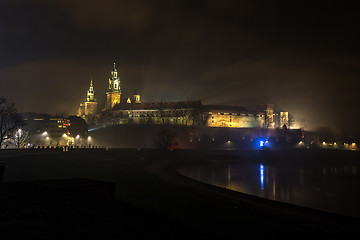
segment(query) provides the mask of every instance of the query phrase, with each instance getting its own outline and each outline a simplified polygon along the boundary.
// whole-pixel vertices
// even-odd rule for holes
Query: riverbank
[[[360,159],[358,153],[341,152],[327,151],[322,150],[310,152],[304,152],[301,150],[289,151],[285,152],[269,152],[237,151],[224,155],[224,153],[216,156],[185,160],[166,161],[154,163],[150,170],[161,177],[165,181],[170,182],[173,184],[187,188],[202,194],[211,196],[234,206],[234,208],[243,207],[252,209],[272,216],[275,222],[284,220],[289,222],[283,226],[288,227],[289,223],[298,225],[311,227],[307,231],[318,230],[326,232],[338,233],[345,236],[348,233],[359,236],[359,227],[360,219],[348,217],[312,209],[270,200],[218,187],[184,177],[176,170],[184,166],[195,165],[214,165],[218,166],[248,161],[267,162],[272,161],[280,164],[290,160],[294,164],[300,164],[300,158],[313,154],[317,157],[324,157],[333,164],[339,156],[346,157],[346,159],[339,159],[346,164],[351,161]],[[298,156],[287,160],[281,159],[284,155],[289,156],[293,154]],[[310,163],[310,159],[301,162],[301,164],[306,166]],[[315,165],[321,160],[317,159]],[[310,164],[314,164],[313,159]]]
[[[3,239],[41,239],[41,231],[44,238],[60,239],[59,231],[63,231],[74,238],[84,236],[94,239],[102,235],[106,238],[119,237],[127,239],[154,237],[160,239],[203,239],[222,238],[234,236],[251,238],[268,237],[283,239],[298,237],[318,237],[334,239],[348,239],[359,238],[359,220],[291,206],[238,193],[197,182],[184,177],[175,171],[178,166],[199,161],[225,161],[234,157],[241,158],[244,153],[224,151],[220,152],[188,151],[163,152],[151,150],[123,149],[115,149],[105,152],[56,153],[49,155],[14,156],[2,158],[6,166],[4,178],[5,183],[1,185],[1,189],[8,188],[1,192],[2,204],[0,227],[1,233],[5,233]],[[71,188],[71,184],[64,179],[75,179],[82,178],[115,183],[114,194],[116,199],[110,196],[92,198],[91,191],[83,193],[78,190],[63,192],[62,188],[53,187],[53,180],[63,179],[65,185]],[[14,181],[27,182],[32,181],[33,187],[16,188],[6,187]],[[45,181],[49,188],[37,188],[35,180]],[[19,233],[25,229],[27,233],[26,237]],[[15,197],[23,200],[19,201],[9,201]],[[5,216],[12,216],[11,222]],[[58,219],[62,219],[62,224],[58,224]]]

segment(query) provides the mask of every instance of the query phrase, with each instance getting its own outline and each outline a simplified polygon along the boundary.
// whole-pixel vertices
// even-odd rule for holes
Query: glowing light
[[[260,180],[261,190],[265,189],[264,188],[264,165],[262,164],[261,163],[259,168],[260,174]]]
[[[321,144],[326,145],[325,141]]]
[[[88,132],[96,130],[103,128],[102,126],[98,126],[100,127],[96,127],[88,130]]]
[[[260,141],[260,147],[263,147],[264,145],[264,141]]]
[[[46,131],[42,133],[43,136],[47,136],[48,133]]]
[[[337,145],[336,141],[335,143],[334,141],[333,145]]]
[[[88,136],[87,140],[90,141],[91,141],[92,137],[91,139],[91,136]]]
[[[228,139],[227,143],[231,143],[230,139],[229,141]]]
[[[81,137],[78,135],[77,134],[76,139],[79,139]]]
[[[65,133],[61,136],[63,137],[67,137],[67,135]]]
[[[47,135],[46,140],[49,140],[49,137]]]

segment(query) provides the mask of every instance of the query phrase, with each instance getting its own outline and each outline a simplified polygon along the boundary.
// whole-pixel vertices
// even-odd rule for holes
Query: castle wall
[[[119,92],[107,92],[106,95],[107,97],[105,109],[110,110],[114,107],[115,104],[120,103],[121,93]]]
[[[85,108],[84,115],[88,116],[91,115],[95,115],[97,112],[97,107],[98,103],[96,102],[85,102]]]
[[[116,119],[115,124],[153,124],[157,125],[166,124],[175,125],[194,126],[194,121],[193,114],[191,110],[181,109],[163,109],[159,110],[153,109],[152,110],[146,109],[140,109],[132,110],[117,110],[113,111],[113,118]]]
[[[209,127],[215,127],[238,128],[256,128],[263,127],[265,122],[265,115],[263,114],[256,114],[236,113],[222,112],[218,111],[214,111],[209,113],[209,116],[207,120],[207,124],[205,124]]]
[[[188,126],[204,126],[213,127],[236,128],[262,128],[265,123],[265,113],[243,113],[227,112],[223,110],[208,112],[195,108],[193,109],[132,109],[124,110],[126,109],[112,111],[112,117],[114,120],[112,124],[152,124],[159,125],[164,124]]]
[[[289,119],[288,112],[280,112],[279,117],[279,126],[281,129],[284,125],[288,128],[290,128],[289,123]]]

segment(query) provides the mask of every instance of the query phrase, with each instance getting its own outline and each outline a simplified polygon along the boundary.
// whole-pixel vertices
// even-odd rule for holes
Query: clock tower
[[[120,103],[121,94],[120,81],[117,70],[116,71],[115,62],[114,65],[112,72],[111,70],[111,76],[109,79],[108,85],[108,89],[106,93],[107,98],[106,103],[105,109],[107,110],[111,110],[114,106],[116,104]]]

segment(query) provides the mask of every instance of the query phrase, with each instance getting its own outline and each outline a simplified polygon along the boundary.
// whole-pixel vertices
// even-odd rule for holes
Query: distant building
[[[51,114],[27,113],[22,114],[25,123],[23,129],[30,133],[30,138],[31,142],[37,146],[67,146],[76,144],[76,140],[79,145],[82,138],[86,140],[88,127],[86,123],[83,119],[76,116],[72,116],[66,117],[50,115]]]
[[[239,106],[204,105],[199,101],[169,102],[141,102],[140,94],[135,91],[133,95],[129,97],[122,97],[119,75],[114,62],[114,66],[108,81],[108,89],[106,93],[106,100],[105,107],[100,113],[96,114],[96,118],[94,122],[98,125],[145,124],[163,124],[193,126],[205,127],[228,128],[264,128],[268,129],[281,128],[285,125],[289,128],[289,121],[288,112],[275,113],[273,104],[266,104],[263,109],[255,111],[251,111]],[[79,111],[79,115],[88,121],[90,116],[95,116],[94,106],[96,101],[89,89],[87,101],[80,106]],[[94,92],[91,81],[90,90]],[[88,103],[92,103],[91,107],[86,107]]]

